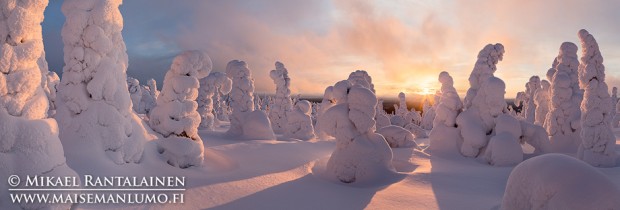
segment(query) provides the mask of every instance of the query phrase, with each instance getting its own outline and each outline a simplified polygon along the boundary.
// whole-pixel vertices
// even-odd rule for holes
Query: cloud
[[[213,60],[216,71],[223,71],[227,62],[233,59],[246,60],[253,72],[257,91],[271,93],[276,89],[268,75],[277,60],[281,61],[289,68],[294,93],[322,94],[325,87],[346,78],[351,71],[364,68],[371,74],[379,95],[395,96],[400,91],[417,92],[424,88],[438,88],[437,75],[446,69],[455,77],[455,86],[462,94],[468,87],[467,79],[480,49],[489,43],[502,43],[507,48],[504,60],[498,66],[497,76],[504,79],[508,86],[507,97],[514,97],[532,75],[544,75],[557,53],[560,44],[565,41],[579,42],[575,33],[581,28],[586,28],[595,35],[601,47],[610,78],[620,78],[620,74],[609,70],[620,64],[620,40],[616,40],[620,29],[615,22],[620,16],[616,12],[620,7],[620,2],[567,0],[535,1],[480,1],[434,1],[324,0],[311,1],[299,0],[277,0],[255,1],[231,0],[192,0],[178,1],[172,4],[165,0],[126,0],[121,8],[125,19],[124,35],[130,59],[129,73],[143,81],[151,77],[160,80],[169,67],[172,57],[182,50],[199,49],[207,51]]]

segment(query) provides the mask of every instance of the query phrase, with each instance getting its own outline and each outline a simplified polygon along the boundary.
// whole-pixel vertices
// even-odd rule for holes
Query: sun
[[[429,87],[422,87],[420,91],[418,93],[421,95],[429,95],[433,94],[433,89]]]

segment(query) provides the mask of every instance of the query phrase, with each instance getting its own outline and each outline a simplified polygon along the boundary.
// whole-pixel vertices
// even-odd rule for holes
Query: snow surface
[[[600,171],[577,159],[563,154],[547,154],[527,160],[516,166],[509,176],[501,207],[502,210],[538,209],[561,209],[565,210],[580,209],[620,209],[620,191],[617,185],[612,182],[609,177]]]
[[[581,137],[582,141],[578,149],[579,158],[594,166],[608,167],[617,166],[616,160],[618,155],[615,149],[615,138],[611,130],[612,112],[614,112],[608,91],[608,87],[605,81],[605,68],[603,64],[603,59],[597,43],[593,36],[584,29],[581,29],[578,34],[581,41],[582,51],[581,62],[579,66],[579,86],[585,90],[581,107],[581,127]]]

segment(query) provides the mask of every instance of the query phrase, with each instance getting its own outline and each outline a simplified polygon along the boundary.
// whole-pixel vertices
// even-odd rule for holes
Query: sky
[[[359,69],[365,70],[372,76],[378,96],[395,97],[400,93],[417,94],[434,93],[440,86],[436,78],[441,71],[448,71],[454,78],[456,87],[462,99],[469,85],[467,79],[476,61],[477,54],[488,43],[502,43],[505,48],[504,60],[499,63],[495,76],[504,80],[507,86],[506,98],[514,98],[517,92],[525,90],[525,84],[531,76],[537,75],[544,79],[562,42],[568,41],[580,45],[577,35],[578,29],[587,29],[598,41],[605,62],[608,86],[620,86],[620,7],[620,1],[594,0],[557,0],[535,1],[510,0],[498,1],[468,0],[394,0],[390,1],[372,0],[185,0],[181,1],[161,0],[126,0],[120,8],[124,18],[123,34],[129,58],[128,76],[137,78],[143,84],[150,78],[156,79],[161,88],[164,75],[169,68],[173,57],[184,50],[204,50],[211,56],[215,71],[224,71],[228,61],[235,59],[246,61],[252,71],[257,93],[274,93],[275,86],[269,76],[269,71],[275,68],[275,61],[283,62],[290,73],[292,94],[321,95],[326,87],[347,78],[349,73]],[[61,9],[62,0],[52,0],[46,10],[43,31],[46,56],[50,69],[61,74],[63,65],[63,45],[60,33],[64,20]]]

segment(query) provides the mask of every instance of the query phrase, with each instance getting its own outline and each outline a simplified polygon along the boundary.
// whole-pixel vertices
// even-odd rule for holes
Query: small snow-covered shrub
[[[508,179],[501,206],[501,210],[544,209],[581,210],[582,209],[620,209],[620,191],[616,185],[604,174],[597,169],[578,159],[562,154],[546,154],[525,160],[513,169]]]
[[[408,130],[404,128],[397,126],[392,125],[386,126],[381,128],[376,131],[376,133],[381,134],[385,139],[391,148],[410,147],[417,147],[417,144],[414,139],[414,135]]]
[[[287,130],[285,136],[292,138],[296,138],[302,140],[307,140],[311,139],[315,137],[314,130],[311,117],[312,105],[309,101],[305,100],[299,100],[295,105],[292,111],[288,115],[288,123]]]

